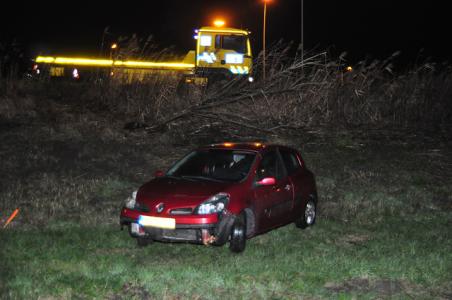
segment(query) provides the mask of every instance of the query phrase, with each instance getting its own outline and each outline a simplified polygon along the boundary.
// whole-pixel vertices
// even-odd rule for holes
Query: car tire
[[[299,228],[304,229],[311,226],[315,224],[316,218],[316,209],[317,211],[316,201],[311,197],[307,202],[300,217],[300,218],[295,221],[295,225]]]
[[[242,214],[238,217],[237,217],[232,227],[230,237],[230,243],[229,247],[232,252],[236,253],[240,253],[244,251],[246,246],[246,225],[245,218],[243,214]]]
[[[137,246],[140,247],[145,247],[152,243],[154,241],[151,238],[139,237],[136,238],[137,244]]]

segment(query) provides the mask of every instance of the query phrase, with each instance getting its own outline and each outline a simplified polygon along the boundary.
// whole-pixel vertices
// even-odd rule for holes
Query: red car
[[[224,143],[201,147],[187,155],[177,162],[165,173],[157,170],[156,177],[139,188],[127,201],[120,214],[120,226],[127,226],[132,237],[136,238],[138,245],[143,246],[155,241],[177,241],[222,245],[228,242],[232,252],[243,252],[247,239],[280,226],[293,222],[300,228],[305,228],[314,224],[316,217],[317,195],[314,175],[306,166],[299,152],[289,147],[277,145],[268,145],[260,143]]]

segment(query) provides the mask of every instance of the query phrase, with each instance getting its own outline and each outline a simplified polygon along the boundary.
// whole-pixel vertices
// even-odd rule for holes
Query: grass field
[[[56,223],[43,229],[11,230],[2,235],[4,261],[2,275],[7,292],[5,296],[27,299],[40,297],[73,298],[147,299],[152,298],[178,299],[183,298],[207,299],[254,298],[348,298],[355,296],[362,298],[450,298],[450,286],[452,262],[450,223],[447,214],[438,213],[427,216],[410,217],[405,219],[391,218],[379,223],[357,226],[323,219],[319,219],[317,226],[304,232],[290,225],[257,237],[249,241],[246,251],[241,255],[234,255],[226,247],[220,248],[181,244],[156,243],[146,248],[137,248],[125,232],[119,232],[117,226],[100,224],[95,227],[82,226],[72,223]]]
[[[252,87],[228,86],[211,94],[198,90],[187,99],[175,96],[177,81],[173,78],[161,78],[150,84],[119,85],[113,82],[15,81],[0,80],[0,256],[0,299],[371,299],[452,299],[452,157],[450,69],[438,71],[429,63],[404,74],[392,74],[390,61],[358,65],[353,72],[344,74],[337,62],[321,64],[315,59],[306,61],[306,66],[295,61],[286,69],[274,63],[267,84],[257,81]],[[146,248],[138,248],[126,231],[119,231],[119,213],[125,199],[157,170],[163,170],[195,146],[225,140],[255,140],[287,144],[300,150],[308,166],[316,175],[319,197],[318,219],[315,226],[303,232],[291,224],[249,240],[245,252],[237,256],[226,248],[186,244],[155,243]],[[17,207],[20,214],[4,229],[8,217]],[[137,124],[128,130],[126,124]]]
[[[2,123],[0,152],[2,173],[0,200],[0,212],[3,220],[17,207],[21,208],[18,217],[5,229],[0,230],[1,259],[0,280],[1,298],[25,299],[34,298],[53,299],[82,298],[133,299],[160,299],[261,298],[265,299],[332,298],[448,299],[452,297],[452,204],[450,142],[418,133],[391,137],[385,133],[341,132],[337,131],[326,134],[319,132],[301,133],[295,136],[271,136],[267,139],[292,145],[301,150],[308,165],[316,173],[321,203],[317,225],[305,231],[289,225],[249,240],[246,251],[239,255],[231,254],[227,247],[205,247],[200,245],[155,243],[147,248],[138,248],[127,232],[119,230],[118,215],[123,202],[130,192],[150,177],[154,170],[166,168],[175,159],[190,149],[193,145],[180,145],[168,134],[150,134],[139,131],[130,133],[118,128],[90,131],[86,124],[72,125],[69,133],[65,124],[27,123],[23,119]]]

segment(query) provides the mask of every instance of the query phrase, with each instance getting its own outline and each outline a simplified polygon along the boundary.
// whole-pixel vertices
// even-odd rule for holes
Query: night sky
[[[144,38],[152,34],[161,47],[174,46],[181,54],[193,47],[193,30],[203,25],[210,24],[217,15],[225,18],[230,26],[250,29],[253,34],[253,51],[255,55],[262,49],[262,25],[263,5],[262,0],[192,0],[188,1],[174,0],[154,1],[108,1],[40,3],[23,5],[18,1],[10,7],[12,19],[1,18],[0,43],[7,44],[16,40],[30,57],[39,54],[98,55],[104,30],[108,25],[110,35],[106,38],[113,40],[121,35],[129,36],[134,33]],[[452,22],[445,4],[441,1],[425,1],[421,2],[409,1],[344,1],[304,0],[304,38],[306,49],[328,50],[334,55],[338,55],[343,51],[347,51],[349,61],[353,62],[366,58],[384,58],[401,49],[401,60],[408,62],[420,58],[432,57],[435,61],[452,60],[452,46],[447,41],[451,36]],[[268,6],[268,18],[267,45],[281,40],[300,43],[301,0],[273,0]]]

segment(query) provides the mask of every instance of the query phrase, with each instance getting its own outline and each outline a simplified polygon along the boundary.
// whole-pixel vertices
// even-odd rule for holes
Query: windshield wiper
[[[218,182],[224,182],[221,180],[209,177],[203,176],[194,176],[184,175],[186,176],[181,176],[182,178],[187,179],[195,179],[206,180]]]
[[[181,177],[173,175],[165,175],[161,177],[165,178],[176,179],[181,179]]]

